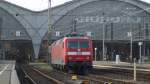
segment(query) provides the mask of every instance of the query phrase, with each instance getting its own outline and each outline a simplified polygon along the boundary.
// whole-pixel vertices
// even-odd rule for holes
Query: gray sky
[[[48,6],[48,0],[4,0],[10,2],[23,7],[34,11],[38,11],[46,9]],[[70,1],[72,0],[52,0],[52,6],[56,6],[62,4],[66,2]],[[149,3],[150,3],[150,0],[141,0]]]
[[[50,0],[4,0],[12,3],[23,7],[34,11],[38,11],[46,9],[48,6],[48,1]],[[72,0],[51,0],[52,2],[52,6],[56,6],[62,4],[66,2],[70,1]]]

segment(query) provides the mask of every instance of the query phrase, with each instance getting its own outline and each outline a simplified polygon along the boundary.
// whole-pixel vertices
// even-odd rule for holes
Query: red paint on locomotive
[[[93,51],[92,42],[92,40],[90,38],[82,36],[83,37],[65,37],[61,39],[54,42],[51,46],[51,62],[53,65],[62,66],[69,67],[66,69],[70,69],[73,67],[71,66],[77,65],[78,68],[78,66],[82,67],[86,66],[88,68],[92,68]]]

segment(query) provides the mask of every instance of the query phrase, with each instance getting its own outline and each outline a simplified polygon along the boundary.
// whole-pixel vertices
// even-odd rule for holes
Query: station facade
[[[146,61],[150,61],[150,8],[149,10],[150,4],[137,0],[74,0],[53,8],[50,13],[51,15],[50,19],[51,25],[51,38],[53,41],[73,31],[90,36],[93,40],[93,44],[96,49],[96,60],[115,60],[115,55],[120,55],[121,61],[127,61],[131,58],[139,59],[139,51],[140,51],[138,43],[142,41],[141,49],[143,59]],[[0,14],[5,15],[0,19],[1,31],[0,29],[1,35],[1,46],[2,50],[6,50],[8,51],[7,47],[15,45],[18,45],[15,52],[19,52],[23,48],[25,52],[26,50],[31,49],[27,52],[26,56],[28,56],[36,59],[41,58],[47,55],[46,47],[47,45],[48,22],[48,11],[46,10],[39,12],[34,12],[14,5],[3,1],[0,4]],[[103,46],[105,51],[105,56],[103,56]],[[132,58],[131,55],[131,43],[132,45]],[[4,55],[7,52],[3,52]],[[2,44],[6,44],[5,46]]]

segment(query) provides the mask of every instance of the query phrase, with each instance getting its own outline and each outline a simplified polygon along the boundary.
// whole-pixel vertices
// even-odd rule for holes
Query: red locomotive
[[[64,69],[68,71],[72,71],[76,73],[80,73],[83,74],[87,73],[91,68],[92,70],[92,63],[93,53],[92,40],[89,38],[85,36],[80,36],[73,34],[75,35],[68,36],[54,42],[51,46],[51,63],[55,68]]]

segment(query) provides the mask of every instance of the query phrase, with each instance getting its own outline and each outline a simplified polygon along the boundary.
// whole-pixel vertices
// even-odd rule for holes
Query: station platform
[[[0,84],[20,84],[17,74],[15,68],[15,61],[8,61],[0,60]]]
[[[121,62],[117,63],[114,61],[93,61],[93,65],[95,68],[99,68],[97,67],[102,68],[117,68],[120,69],[118,68],[123,69],[133,70],[134,66],[134,64],[133,63]],[[146,71],[150,72],[150,64],[146,63],[141,63],[143,64],[136,63],[137,70],[140,71]]]

